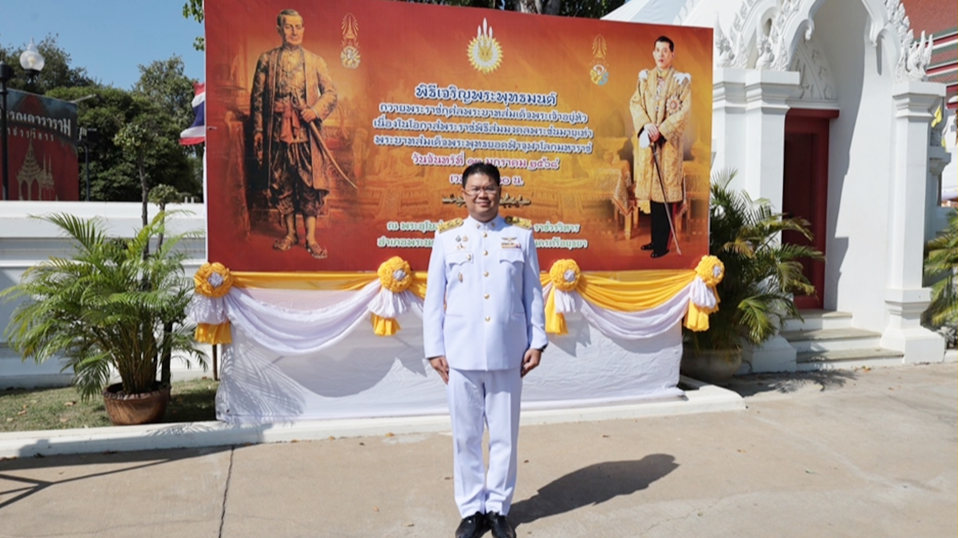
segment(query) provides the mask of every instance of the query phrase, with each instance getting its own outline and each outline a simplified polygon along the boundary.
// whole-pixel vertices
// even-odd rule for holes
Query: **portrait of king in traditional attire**
[[[266,52],[259,57],[252,82],[251,107],[253,147],[260,173],[267,175],[269,205],[280,214],[286,234],[275,241],[273,248],[278,251],[288,251],[301,243],[296,217],[301,214],[305,230],[304,247],[317,260],[329,255],[316,236],[317,222],[330,191],[330,182],[335,171],[334,158],[323,140],[322,125],[337,106],[337,92],[325,61],[302,46],[305,28],[302,16],[296,10],[284,9],[277,16],[277,31],[282,40],[282,45]]]
[[[655,68],[640,70],[635,92],[630,101],[630,110],[636,134],[634,157],[635,196],[638,201],[649,203],[651,211],[651,242],[641,247],[650,252],[653,259],[668,254],[674,230],[672,222],[674,211],[685,199],[683,166],[684,152],[683,135],[689,119],[692,101],[691,90],[691,75],[674,69],[675,44],[668,36],[661,36],[655,40],[652,56],[655,62]]]

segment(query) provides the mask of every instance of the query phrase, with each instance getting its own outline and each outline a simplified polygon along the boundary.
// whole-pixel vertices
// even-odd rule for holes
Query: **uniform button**
[[[488,235],[488,234],[484,232],[483,235],[483,237],[487,237]]]
[[[485,294],[484,297],[485,299],[489,299],[490,297],[490,295],[489,294]]]
[[[489,276],[489,272],[487,271],[483,273],[485,277],[488,277]]]
[[[485,321],[487,322],[491,321],[491,319],[488,315],[486,318],[485,316]]]
[[[483,252],[484,256],[488,256],[488,251],[485,251]]]
[[[467,258],[466,256],[467,261],[471,261],[472,256],[470,255],[472,254],[467,254]]]

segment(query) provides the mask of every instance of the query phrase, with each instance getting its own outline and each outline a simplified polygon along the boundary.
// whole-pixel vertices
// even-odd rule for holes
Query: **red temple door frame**
[[[787,112],[785,123],[783,198],[782,209],[785,214],[803,218],[808,221],[814,237],[812,241],[795,232],[783,232],[783,242],[791,244],[811,245],[824,254],[826,250],[828,196],[829,140],[830,121],[839,115],[839,110],[803,109],[792,108]],[[803,272],[815,288],[816,294],[795,297],[795,302],[799,309],[822,309],[825,274],[824,262],[803,260]]]

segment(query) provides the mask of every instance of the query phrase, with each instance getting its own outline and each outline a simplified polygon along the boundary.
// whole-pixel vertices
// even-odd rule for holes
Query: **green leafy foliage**
[[[784,317],[799,316],[792,294],[811,294],[816,292],[802,272],[801,259],[824,260],[823,255],[812,247],[780,243],[780,233],[786,231],[796,231],[811,240],[812,236],[806,220],[788,217],[775,212],[767,200],[752,200],[747,193],[731,191],[727,186],[735,175],[734,171],[724,170],[713,174],[711,190],[709,252],[720,259],[725,267],[725,278],[716,286],[721,303],[719,311],[709,316],[709,330],[699,333],[687,330],[684,334],[685,341],[698,349],[723,350],[739,350],[745,345],[759,345],[776,335]]]
[[[205,16],[203,9],[203,0],[188,0],[184,3],[182,12],[185,19],[192,19],[200,23],[204,22]],[[194,48],[200,51],[205,50],[205,38],[201,36],[195,38],[194,43]]]
[[[14,72],[14,77],[8,84],[8,88],[17,89],[39,94],[45,94],[54,88],[71,87],[92,87],[100,84],[88,74],[85,68],[72,66],[72,57],[58,45],[57,36],[49,35],[36,44],[38,51],[44,57],[45,65],[41,75],[33,81],[28,81],[20,64],[20,56],[26,48],[26,43],[19,47],[7,46],[0,46],[0,59],[12,67]]]
[[[958,213],[952,212],[949,217],[946,231],[926,244],[926,251],[924,263],[924,275],[931,284],[932,294],[932,300],[925,314],[926,318],[931,324],[937,326],[958,324],[958,284],[956,274],[958,270]]]
[[[133,394],[152,391],[163,352],[182,352],[206,368],[206,356],[195,347],[192,327],[185,324],[185,312],[192,293],[190,282],[184,277],[182,264],[185,254],[175,249],[180,241],[197,234],[176,234],[169,236],[148,258],[142,255],[148,244],[166,229],[166,214],[161,212],[132,238],[112,238],[107,235],[104,221],[98,218],[85,220],[63,213],[43,218],[61,229],[78,247],[72,258],[52,258],[27,270],[20,283],[0,293],[5,300],[21,299],[4,334],[11,345],[25,360],[32,358],[38,363],[64,355],[64,371],[73,369],[76,387],[84,398],[95,396],[109,383],[112,367],[121,377],[124,393]]]
[[[176,56],[140,67],[140,78],[130,91],[100,84],[87,75],[85,69],[71,66],[69,55],[57,46],[56,38],[46,38],[38,46],[46,61],[46,66],[33,85],[28,85],[19,71],[19,49],[0,48],[0,58],[14,66],[17,76],[9,85],[62,100],[78,101],[78,125],[90,133],[79,151],[88,153],[92,201],[141,201],[144,175],[149,188],[158,184],[167,184],[188,195],[202,197],[202,165],[201,146],[184,147],[179,144],[179,134],[192,123],[193,80],[186,76],[182,59]],[[148,125],[155,137],[143,152],[143,177],[139,172],[139,155],[116,144],[117,135],[123,127],[132,123]],[[85,179],[85,154],[79,158],[80,177]]]

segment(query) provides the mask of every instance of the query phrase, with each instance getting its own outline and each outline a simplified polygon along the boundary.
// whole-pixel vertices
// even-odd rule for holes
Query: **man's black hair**
[[[674,52],[675,46],[673,41],[668,37],[663,35],[663,36],[658,37],[655,41],[655,43],[664,42],[669,44],[670,50],[672,52]]]
[[[462,173],[462,185],[465,189],[469,177],[478,174],[483,174],[488,176],[497,186],[500,185],[500,172],[498,168],[491,164],[483,162],[477,162],[468,166]]]

